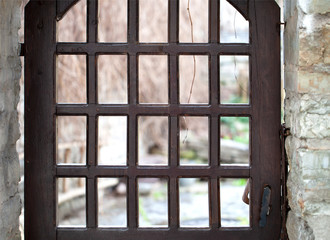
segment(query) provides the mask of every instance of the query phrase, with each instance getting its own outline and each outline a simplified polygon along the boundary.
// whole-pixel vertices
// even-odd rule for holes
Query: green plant
[[[191,150],[186,150],[184,151],[180,151],[180,157],[186,159],[196,159],[197,157],[197,155],[195,151]]]
[[[222,137],[225,139],[231,139],[237,142],[248,144],[249,142],[249,121],[250,121],[248,117],[221,117],[221,125],[222,129],[224,129]]]
[[[159,200],[163,199],[165,195],[164,192],[160,191],[154,191],[152,195],[153,198],[158,201]]]
[[[150,221],[145,210],[143,206],[143,200],[141,197],[139,200],[139,213],[141,217],[142,215],[143,220],[147,222],[148,223],[150,223]]]
[[[238,217],[237,220],[239,221],[240,225],[247,226],[249,225],[249,221],[248,218],[244,217]]]
[[[233,186],[245,186],[247,182],[247,179],[235,179],[232,183]]]

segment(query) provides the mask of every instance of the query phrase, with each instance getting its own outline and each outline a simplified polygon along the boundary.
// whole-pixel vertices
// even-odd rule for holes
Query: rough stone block
[[[327,53],[329,51],[330,41],[330,16],[326,15],[310,14],[312,15],[305,15],[302,20],[299,24],[299,66],[311,66],[315,64],[321,65],[323,64],[327,64],[329,56]],[[329,68],[325,72],[329,73]]]
[[[299,0],[299,7],[306,13],[315,13],[324,14],[328,12],[330,12],[330,5],[328,0]]]
[[[287,224],[288,233],[289,237],[290,240],[303,240],[301,239],[308,240],[315,240],[315,238],[313,234],[313,230],[311,229],[306,221],[299,216],[298,216],[291,211],[290,211],[288,215]]]
[[[330,235],[330,227],[329,229],[330,221],[330,216],[306,216],[306,220],[313,231],[313,233],[315,240],[328,240]],[[300,238],[303,239],[305,238]]]
[[[329,73],[322,73],[311,71],[313,72],[301,70],[299,71],[298,72],[298,91],[301,93],[312,93],[310,92],[316,93],[320,93],[329,94],[330,92],[329,86],[330,88],[329,79]]]
[[[329,150],[330,142],[330,138],[326,138],[328,139],[304,139],[303,141],[304,145],[303,146],[311,150]]]
[[[288,195],[290,206],[293,211],[302,215],[330,215],[330,181],[329,177],[330,173],[330,150],[315,151],[304,149],[297,149],[295,153],[291,155],[290,170],[288,181]]]
[[[317,114],[323,115],[330,114],[330,94],[328,95],[308,94],[302,94],[300,100],[300,107],[299,111],[308,113]]]
[[[323,62],[324,52],[326,47],[325,43],[326,45],[327,40],[323,38],[324,36],[321,31],[311,32],[313,33],[309,34],[305,31],[301,31],[300,33],[299,40],[300,40],[299,47],[299,66],[310,66]]]
[[[330,171],[330,149],[327,151],[314,151],[306,150],[302,149],[304,150],[299,150],[299,155],[298,155],[302,163],[302,169],[307,170],[325,170]],[[316,175],[314,175],[320,177],[322,176]],[[330,175],[326,175],[329,176],[330,176]]]
[[[304,202],[304,209],[303,213],[304,215],[319,216],[330,216],[330,204],[329,202],[321,201],[323,202],[315,201],[311,201],[307,200],[305,201]]]
[[[293,127],[293,131],[296,136],[300,138],[329,138],[330,136],[330,114],[325,115],[313,114],[308,114],[302,113],[296,115],[295,122]]]
[[[19,229],[19,223],[18,219],[21,211],[21,204],[20,197],[18,193],[18,184],[20,176],[19,171],[19,165],[16,147],[16,142],[19,137],[17,110],[16,111],[19,95],[19,81],[21,72],[20,59],[18,55],[19,44],[18,43],[18,30],[20,27],[20,0],[0,0],[0,240],[19,240],[21,235]]]
[[[19,240],[21,239],[21,235],[18,229],[19,229],[19,222],[17,218],[19,217],[20,213],[20,209],[21,205],[20,198],[19,194],[17,194],[13,196],[12,195],[10,201],[7,201],[0,204],[0,208],[1,216],[2,221],[0,221],[0,239],[3,240]]]

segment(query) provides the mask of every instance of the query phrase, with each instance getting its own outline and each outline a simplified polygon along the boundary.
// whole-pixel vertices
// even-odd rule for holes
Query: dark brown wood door
[[[56,42],[56,23],[78,0],[30,0],[25,10],[25,235],[26,240],[125,239],[133,240],[178,239],[280,239],[281,218],[280,209],[280,161],[281,157],[279,132],[280,128],[280,35],[279,28],[280,10],[274,0],[228,0],[249,22],[249,43],[220,43],[220,0],[205,0],[208,4],[208,43],[179,43],[179,0],[168,0],[168,42],[160,43],[139,43],[139,0],[128,0],[127,9],[127,43],[98,43],[98,1],[87,0],[87,41],[82,43]],[[140,117],[167,118],[168,126],[168,163],[160,166],[140,165],[138,161],[138,124]],[[127,56],[127,103],[113,104],[100,103],[98,99],[97,63],[99,55],[115,55]],[[62,55],[81,55],[86,63],[86,103],[61,103],[57,100],[56,85],[56,58]],[[99,178],[122,178],[127,186],[126,202],[127,210],[127,224],[123,227],[100,227],[98,221],[98,205],[97,184]],[[164,227],[141,227],[139,223],[138,182],[142,178],[161,178],[167,183],[167,194],[168,224]],[[139,99],[139,58],[144,55],[161,55],[167,57],[168,79],[168,102],[160,104],[142,103]],[[57,125],[60,118],[69,116],[85,118],[86,138],[86,162],[82,165],[58,164],[56,158]],[[98,164],[98,136],[100,132],[99,117],[120,116],[125,118],[127,123],[126,164],[118,166],[104,165]],[[85,183],[86,196],[85,200],[86,224],[82,227],[62,227],[58,225],[58,193],[57,180],[64,178],[81,178]],[[206,184],[208,191],[208,208],[209,224],[203,227],[182,227],[180,219],[180,181],[185,178],[201,178]],[[180,98],[180,57],[188,55],[206,57],[208,66],[208,103],[184,103]],[[221,200],[225,195],[221,188],[221,179],[250,179],[250,200],[248,222],[247,226],[233,227],[222,223],[223,218]],[[190,117],[200,117],[206,119],[208,136],[208,163],[204,165],[184,165],[180,163],[181,121]],[[222,118],[243,118],[248,122],[249,134],[249,154],[247,164],[223,164],[220,159],[222,149],[220,141]],[[245,56],[248,61],[249,76],[247,102],[240,104],[222,102],[221,67],[221,59],[226,56]]]

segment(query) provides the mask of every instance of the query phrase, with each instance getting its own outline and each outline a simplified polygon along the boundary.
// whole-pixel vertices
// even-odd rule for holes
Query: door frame
[[[219,44],[219,0],[209,0],[210,8],[210,41],[206,44],[182,44],[178,47],[178,5],[176,0],[169,0],[169,45],[175,45],[183,51],[189,48],[192,54],[208,51],[210,61],[211,95],[209,109],[217,111],[218,116],[249,116],[251,120],[251,165],[247,168],[218,167],[215,159],[211,164],[209,172],[217,172],[218,176],[250,177],[251,181],[250,204],[251,228],[219,228],[219,204],[214,202],[218,197],[211,198],[210,229],[183,229],[178,227],[177,209],[171,205],[171,201],[177,204],[177,197],[170,198],[169,219],[175,219],[168,229],[139,229],[135,221],[128,220],[128,227],[122,230],[97,228],[95,196],[97,191],[95,181],[97,169],[95,157],[95,149],[92,145],[96,138],[97,120],[99,103],[97,105],[95,75],[96,55],[104,50],[97,41],[97,6],[94,0],[88,1],[87,34],[87,43],[56,43],[56,20],[60,19],[77,0],[31,0],[27,5],[25,11],[25,236],[26,240],[108,239],[109,235],[117,239],[182,239],[279,239],[281,227],[281,180],[280,167],[281,157],[279,131],[281,127],[280,94],[280,9],[274,0],[244,0],[246,9],[235,6],[248,15],[250,23],[250,44]],[[56,115],[87,115],[88,134],[87,139],[87,165],[73,171],[69,168],[57,166],[55,160],[55,141]],[[87,85],[87,105],[78,107],[56,104],[55,89],[55,58],[58,53],[77,54],[86,54],[88,70]],[[250,75],[251,87],[250,104],[246,106],[220,105],[218,93],[219,54],[246,54],[250,56]],[[86,178],[87,227],[82,229],[63,229],[56,227],[56,178],[60,176],[78,176]],[[119,51],[126,51],[129,56],[130,66],[135,66],[128,69],[131,97],[128,105],[137,106],[136,95],[136,53],[131,54],[128,45],[137,46],[137,27],[138,11],[137,0],[128,0],[128,43]],[[264,227],[259,227],[259,219],[264,186],[270,186],[272,193],[270,197],[271,210]],[[163,46],[163,51],[168,52],[170,60],[169,71],[172,86],[177,87],[178,70],[177,61],[170,47]],[[129,152],[128,168],[135,167],[136,159],[134,132],[129,139]],[[170,163],[174,173],[180,170],[177,159],[177,153],[173,152],[169,155],[175,160]],[[128,182],[130,194],[136,195],[136,179],[129,178]],[[136,200],[127,201],[134,210],[128,213],[128,219],[136,218]],[[218,191],[218,178],[212,178],[210,184],[211,192]],[[177,192],[177,179],[170,179],[171,194]],[[173,91],[170,102],[178,107],[178,94]],[[177,117],[169,120],[174,127],[171,131],[178,132]],[[134,129],[135,117],[129,123],[130,129]],[[219,128],[211,118],[211,125],[218,131]],[[174,133],[171,143],[177,146]],[[218,139],[212,145],[218,147]],[[111,49],[115,49],[110,44],[106,44]],[[167,109],[166,114],[173,110]],[[232,4],[239,2],[232,0]]]

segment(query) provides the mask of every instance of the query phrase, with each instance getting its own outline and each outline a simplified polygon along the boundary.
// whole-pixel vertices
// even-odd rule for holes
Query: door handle
[[[270,213],[271,208],[270,204],[271,196],[271,189],[268,185],[264,187],[262,199],[262,203],[260,213],[259,227],[265,227],[267,222],[267,217]]]

